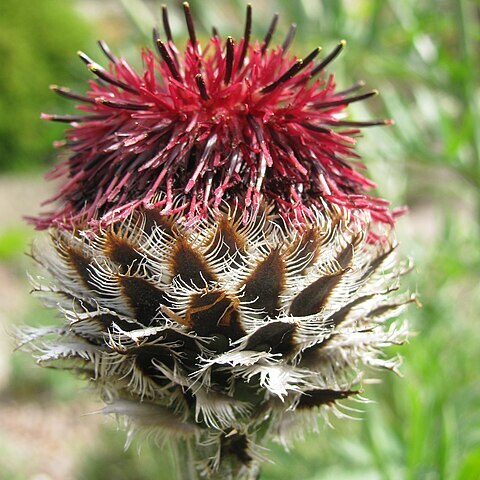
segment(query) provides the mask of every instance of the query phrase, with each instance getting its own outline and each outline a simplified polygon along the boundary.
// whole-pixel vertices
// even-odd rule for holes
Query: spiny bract
[[[128,416],[133,426],[147,427],[167,435],[194,439],[199,469],[209,476],[221,466],[222,478],[250,478],[259,460],[257,444],[271,435],[285,442],[296,425],[302,429],[316,423],[311,414],[331,410],[337,415],[343,412],[336,402],[359,394],[359,383],[366,367],[395,369],[399,360],[384,359],[378,349],[406,339],[406,325],[388,326],[384,323],[414,297],[392,296],[406,267],[396,264],[395,242],[388,235],[375,245],[367,240],[368,224],[350,218],[343,210],[335,209],[320,213],[301,231],[296,231],[266,209],[245,225],[234,210],[208,217],[195,227],[179,227],[176,217],[159,215],[158,210],[146,210],[97,233],[52,231],[50,246],[37,245],[33,255],[51,280],[34,279],[35,289],[48,305],[58,308],[65,318],[64,326],[23,331],[23,340],[35,351],[40,363],[67,362],[69,367],[86,374],[99,389],[107,403],[106,412]]]

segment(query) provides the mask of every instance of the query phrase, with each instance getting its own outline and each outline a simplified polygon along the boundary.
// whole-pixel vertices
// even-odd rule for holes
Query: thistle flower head
[[[173,42],[166,9],[163,14],[165,37],[161,40],[158,30],[154,30],[155,51],[147,49],[142,52],[144,71],[138,74],[123,58],[117,58],[103,42],[99,43],[109,62],[106,69],[81,52],[80,56],[97,79],[89,82],[90,89],[85,96],[53,85],[54,92],[81,102],[78,108],[85,114],[75,116],[43,115],[46,119],[70,123],[66,143],[71,156],[50,173],[50,177],[61,177],[65,182],[51,202],[60,201],[58,209],[34,220],[38,228],[81,221],[104,224],[125,218],[138,206],[161,208],[163,215],[182,211],[184,221],[191,222],[206,217],[210,208],[218,212],[223,200],[244,210],[244,220],[255,215],[263,201],[274,204],[283,218],[301,224],[314,217],[323,200],[355,210],[369,210],[375,220],[392,223],[387,201],[370,196],[365,192],[375,184],[354,168],[360,166],[354,145],[360,127],[386,124],[390,121],[353,122],[345,119],[347,106],[377,93],[373,91],[357,95],[360,83],[340,92],[337,88],[332,74],[327,73],[329,63],[343,50],[343,41],[329,54],[322,57],[320,48],[316,48],[302,59],[289,55],[288,48],[293,38],[293,27],[281,46],[271,48],[270,43],[278,17],[274,18],[263,41],[251,41],[251,7],[248,6],[244,37],[239,41],[215,34],[203,49],[197,38],[188,4],[184,4],[189,40],[184,52],[180,53]]]
[[[301,60],[287,54],[294,28],[280,48],[269,48],[278,17],[274,19],[263,42],[251,41],[251,6],[248,10],[243,40],[221,39],[216,32],[203,50],[197,39],[188,4],[183,4],[190,41],[181,55],[173,43],[166,8],[163,12],[165,39],[154,30],[156,51],[143,51],[144,70],[141,74],[99,42],[110,63],[106,70],[82,53],[81,57],[96,76],[85,96],[54,86],[58,94],[81,101],[82,116],[44,115],[50,119],[72,123],[66,139],[71,156],[50,173],[65,180],[55,200],[60,202],[59,209],[34,220],[38,228],[50,228],[50,239],[34,248],[33,256],[45,275],[33,280],[34,290],[48,306],[58,309],[65,319],[61,326],[22,330],[19,334],[20,345],[33,351],[41,364],[54,364],[85,373],[107,404],[103,412],[125,416],[132,431],[150,429],[160,436],[187,442],[193,469],[208,478],[257,479],[260,446],[271,436],[285,444],[295,430],[302,432],[318,412],[345,415],[343,401],[350,398],[361,399],[362,378],[373,368],[397,369],[399,359],[387,359],[380,350],[405,340],[408,331],[403,323],[389,323],[415,297],[396,293],[401,275],[409,269],[397,260],[392,216],[386,202],[365,193],[373,184],[353,168],[358,165],[354,145],[359,127],[386,123],[345,121],[347,104],[370,97],[374,92],[355,96],[359,84],[341,93],[325,70],[343,47],[343,42],[322,59],[318,48]]]

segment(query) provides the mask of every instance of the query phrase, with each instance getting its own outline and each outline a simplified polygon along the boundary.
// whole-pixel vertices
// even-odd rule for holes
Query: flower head
[[[360,127],[386,124],[390,121],[357,122],[346,120],[346,106],[376,94],[374,90],[357,96],[361,83],[342,91],[337,90],[333,74],[326,74],[327,67],[343,48],[343,41],[328,55],[321,57],[319,47],[302,59],[291,56],[287,51],[295,33],[293,28],[281,46],[271,48],[270,43],[277,21],[275,16],[264,41],[251,41],[251,7],[247,6],[247,17],[244,36],[238,43],[231,37],[222,40],[216,33],[203,49],[197,39],[188,4],[183,4],[190,38],[182,55],[173,42],[166,9],[163,15],[166,38],[161,41],[158,31],[154,30],[155,52],[146,48],[142,53],[144,72],[138,73],[122,58],[117,58],[102,41],[100,46],[110,62],[106,70],[81,52],[80,56],[97,79],[89,82],[90,89],[85,96],[57,86],[51,88],[59,94],[81,102],[78,108],[86,114],[76,116],[42,115],[47,119],[71,123],[66,144],[71,153],[69,158],[51,172],[49,176],[64,178],[64,184],[52,201],[61,201],[58,209],[34,220],[38,228],[81,221],[104,224],[125,218],[138,206],[161,208],[163,215],[182,211],[187,222],[205,218],[209,210],[218,211],[223,201],[243,209],[244,220],[255,215],[263,201],[274,203],[280,215],[296,224],[301,224],[314,217],[324,200],[353,210],[368,209],[375,220],[392,223],[387,201],[370,196],[365,192],[375,184],[354,168],[360,166],[354,145]]]
[[[65,179],[57,197],[60,209],[35,220],[39,228],[51,227],[48,242],[34,247],[33,256],[47,277],[34,280],[34,289],[46,304],[59,310],[65,319],[62,326],[22,330],[18,335],[23,347],[32,349],[41,364],[55,364],[86,373],[107,404],[103,412],[125,416],[132,430],[145,428],[189,444],[191,465],[208,478],[257,479],[260,446],[271,436],[285,443],[296,428],[301,431],[319,411],[342,415],[342,402],[350,397],[359,398],[363,377],[372,368],[396,369],[399,360],[384,357],[381,348],[406,340],[407,326],[390,322],[415,296],[396,293],[401,275],[409,269],[397,260],[393,221],[386,201],[369,196],[365,190],[374,185],[355,169],[358,157],[353,147],[359,127],[389,122],[355,122],[344,119],[348,104],[371,96],[374,92],[354,96],[357,85],[340,93],[325,69],[343,47],[343,42],[320,61],[318,48],[301,60],[287,54],[294,28],[280,48],[268,47],[277,21],[275,17],[263,42],[251,42],[251,6],[248,10],[244,38],[239,42],[214,35],[203,50],[197,40],[188,4],[183,4],[190,40],[182,56],[173,44],[166,8],[163,12],[165,41],[154,31],[157,52],[143,51],[144,71],[141,75],[99,42],[110,63],[106,70],[81,53],[90,70],[98,77],[84,96],[56,86],[55,92],[80,101],[84,115],[44,117],[72,123],[66,139],[72,155],[50,174]]]

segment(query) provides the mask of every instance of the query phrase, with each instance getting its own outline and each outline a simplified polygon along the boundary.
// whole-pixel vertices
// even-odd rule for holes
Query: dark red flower
[[[57,86],[51,88],[59,94],[80,101],[79,109],[86,115],[71,116],[43,115],[46,119],[70,123],[66,144],[71,152],[70,157],[50,172],[48,177],[65,179],[59,193],[47,203],[59,202],[59,209],[33,220],[37,227],[66,226],[79,221],[107,223],[124,218],[137,207],[162,208],[164,214],[182,211],[187,222],[206,216],[209,210],[215,210],[225,201],[243,208],[245,220],[257,211],[262,201],[273,204],[280,215],[294,223],[301,223],[326,201],[352,209],[368,209],[374,220],[393,223],[385,200],[369,196],[366,191],[375,185],[353,167],[363,168],[354,149],[355,139],[360,127],[386,124],[390,121],[356,122],[344,120],[348,104],[365,99],[378,93],[374,91],[356,95],[362,84],[357,84],[344,91],[337,91],[333,75],[325,73],[326,68],[345,46],[343,41],[328,55],[317,61],[321,48],[315,49],[302,60],[286,54],[294,33],[293,27],[283,45],[271,49],[269,45],[277,20],[276,15],[263,42],[251,42],[251,7],[247,6],[247,20],[243,39],[237,43],[231,36],[223,40],[215,33],[203,50],[197,40],[188,4],[183,4],[190,38],[183,55],[179,53],[173,42],[166,9],[163,16],[166,39],[162,41],[154,29],[156,52],[147,49],[142,52],[144,70],[140,75],[122,58],[115,57],[103,42],[99,42],[110,63],[106,70],[81,52],[80,56],[97,79],[89,82],[90,89],[85,96]]]

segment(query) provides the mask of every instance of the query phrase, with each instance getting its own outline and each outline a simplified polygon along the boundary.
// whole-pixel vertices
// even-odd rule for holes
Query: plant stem
[[[260,468],[258,464],[254,462],[248,465],[239,463],[237,459],[229,457],[220,463],[218,470],[211,472],[204,478],[201,474],[201,470],[197,468],[201,462],[206,463],[209,454],[213,453],[204,448],[197,449],[196,440],[192,439],[190,440],[178,440],[172,443],[172,449],[174,458],[175,472],[175,479],[178,480],[207,480],[236,480],[240,478],[243,480],[258,480],[260,477]]]
[[[195,466],[195,458],[192,444],[187,440],[174,442],[172,446],[174,457],[176,480],[196,480],[200,478],[197,470]]]

